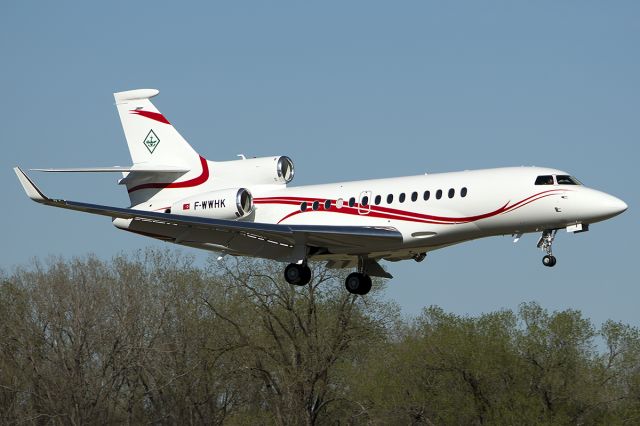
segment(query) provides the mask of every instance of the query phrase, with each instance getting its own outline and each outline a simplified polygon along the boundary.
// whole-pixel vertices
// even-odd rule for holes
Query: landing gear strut
[[[306,262],[301,263],[303,264],[292,263],[287,266],[284,271],[284,277],[286,281],[290,284],[301,286],[308,284],[311,278],[311,271]]]
[[[555,257],[552,253],[552,245],[557,232],[557,228],[553,230],[544,230],[538,242],[537,247],[541,249],[547,253],[542,259],[543,265],[549,267],[553,267],[557,261]]]
[[[345,281],[345,286],[348,291],[352,294],[363,295],[367,294],[371,289],[372,285],[372,281],[370,276],[365,272],[365,259],[359,257],[358,262],[358,271],[352,273],[348,275]]]

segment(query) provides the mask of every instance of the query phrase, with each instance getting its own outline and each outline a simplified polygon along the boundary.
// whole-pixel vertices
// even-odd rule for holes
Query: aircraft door
[[[359,198],[358,211],[359,214],[364,215],[368,214],[371,211],[372,193],[371,191],[362,191]]]

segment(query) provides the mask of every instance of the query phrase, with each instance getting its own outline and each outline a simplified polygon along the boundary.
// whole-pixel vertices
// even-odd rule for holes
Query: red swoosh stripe
[[[359,216],[366,216],[387,219],[399,220],[435,224],[454,224],[467,223],[493,216],[507,211],[506,204],[502,207],[494,211],[480,215],[465,218],[430,216],[394,209],[397,213],[388,213],[372,209],[368,213],[364,214],[359,213],[357,204],[352,207],[344,206],[338,210],[333,203],[329,210],[317,210],[320,211],[326,211]],[[298,214],[309,212],[313,212],[313,210],[308,210],[304,212],[297,210],[282,218],[278,223]],[[430,218],[424,218],[419,216],[427,216]],[[260,203],[253,200],[256,204]]]
[[[186,181],[166,183],[148,183],[136,186],[128,190],[128,194],[138,190],[147,189],[183,188],[194,187],[205,183],[208,179],[210,174],[207,162],[207,160],[200,155],[200,161],[202,169],[202,173],[198,176],[192,179]]]
[[[162,114],[155,112],[148,111],[142,110],[131,110],[130,113],[138,115],[166,124],[170,124],[170,123]]]
[[[554,189],[540,192],[519,201],[513,204],[507,203],[501,207],[493,211],[473,216],[461,217],[454,217],[436,216],[379,206],[369,205],[370,211],[365,215],[373,217],[436,224],[455,224],[468,223],[506,213],[521,208],[528,204],[538,200],[558,193],[565,190]],[[254,203],[259,204],[274,204],[297,205],[306,201],[310,206],[315,201],[321,201],[324,199],[313,198],[291,197],[264,197],[266,198],[254,199]],[[341,209],[337,209],[335,200],[331,200],[331,207],[327,210],[323,209],[317,211],[325,211],[355,215],[361,215],[358,210],[360,205],[356,203],[352,208],[345,204]],[[278,223],[298,214],[305,213],[298,209],[284,216]],[[304,212],[312,212],[315,210],[307,210]]]
[[[454,223],[464,223],[473,221],[496,215],[507,211],[507,204],[494,211],[479,215],[467,217],[446,217],[429,215],[385,207],[375,206],[371,206],[371,210],[366,215],[372,217],[401,220],[413,221],[427,223],[441,224]],[[292,197],[290,198],[268,198],[254,199],[254,203],[259,204],[277,204],[298,205],[302,202],[306,201],[310,207],[312,203],[319,199]],[[336,208],[335,200],[331,200],[331,206],[329,210],[323,209],[318,211],[326,211],[363,216],[359,212],[359,204],[357,203],[352,207],[345,205],[340,209]],[[304,213],[298,209],[281,219],[278,223],[294,215]],[[307,210],[304,212],[311,212],[315,210]]]

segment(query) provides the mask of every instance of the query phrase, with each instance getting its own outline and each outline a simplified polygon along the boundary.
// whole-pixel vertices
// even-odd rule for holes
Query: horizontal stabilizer
[[[33,171],[48,172],[128,172],[155,173],[179,173],[183,174],[190,170],[183,167],[169,166],[150,164],[136,164],[131,166],[121,166],[99,167],[77,168],[41,168],[29,169]]]
[[[149,99],[159,94],[159,91],[156,89],[135,89],[137,90],[132,90],[115,93],[114,96],[117,103],[119,103],[144,99]]]

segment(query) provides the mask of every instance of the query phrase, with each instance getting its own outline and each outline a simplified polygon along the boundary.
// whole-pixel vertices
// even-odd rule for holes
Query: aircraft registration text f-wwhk
[[[131,202],[129,209],[56,199],[45,196],[19,167],[14,169],[28,196],[38,203],[111,217],[116,228],[161,240],[236,256],[250,256],[289,262],[283,273],[288,283],[306,285],[312,276],[307,261],[325,261],[332,268],[357,268],[346,279],[345,286],[350,293],[365,295],[371,288],[371,276],[392,278],[379,264],[380,260],[396,261],[408,259],[422,261],[430,251],[483,237],[513,234],[518,240],[523,233],[542,232],[537,246],[544,251],[543,264],[550,267],[556,264],[551,248],[557,231],[563,229],[573,233],[587,231],[590,224],[611,218],[625,211],[628,206],[618,198],[585,186],[568,173],[555,169],[535,167],[513,167],[292,187],[287,187],[294,175],[293,162],[285,156],[246,159],[218,162],[208,161],[197,153],[149,100],[160,92],[151,88],[114,93],[116,103],[132,159],[132,166],[64,169],[34,169],[49,172],[120,172],[123,176],[119,183],[126,186]]]

